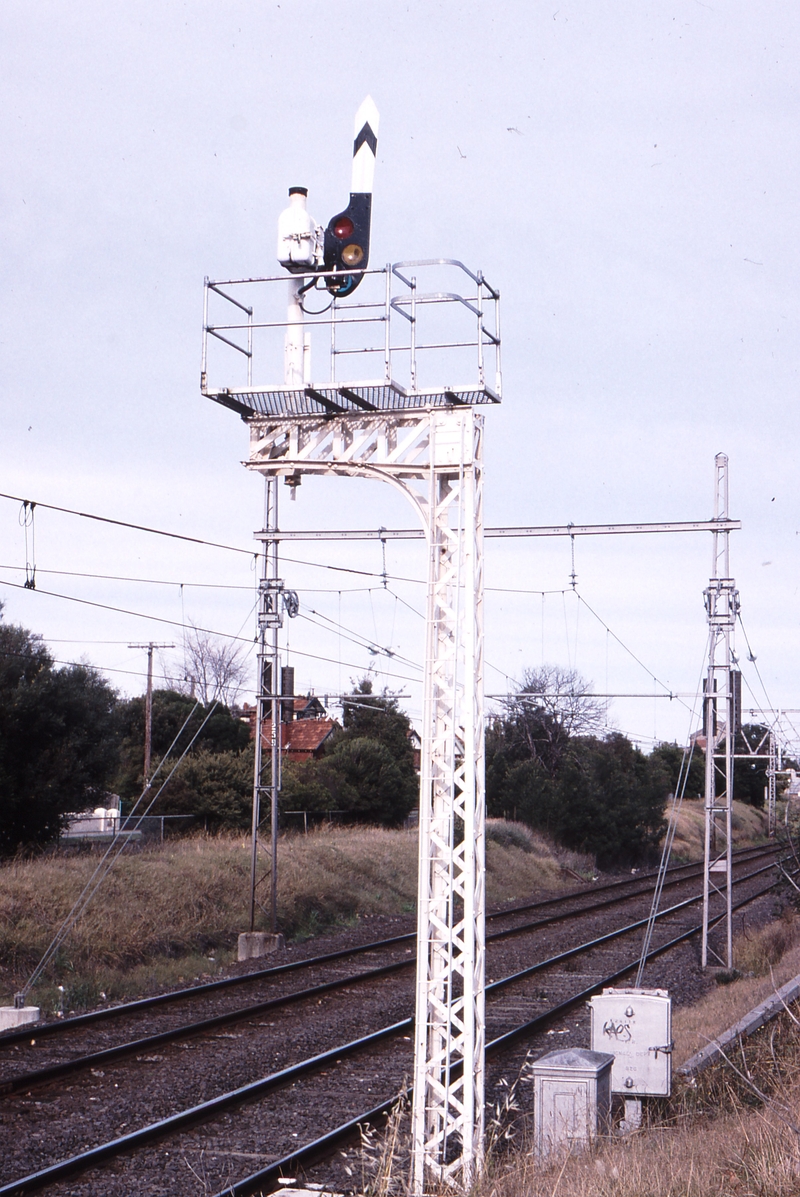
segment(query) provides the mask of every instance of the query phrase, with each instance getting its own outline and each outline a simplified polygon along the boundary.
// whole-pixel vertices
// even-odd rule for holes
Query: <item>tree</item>
[[[117,763],[113,718],[117,696],[107,682],[88,666],[72,665],[57,669],[40,637],[19,626],[0,624],[0,854],[8,855],[23,847],[43,844],[57,837],[68,813],[79,812],[104,803],[105,794]]]
[[[185,689],[191,697],[196,694],[205,706],[218,700],[230,708],[234,705],[247,680],[249,671],[243,646],[230,643],[192,626],[192,630],[186,637],[184,646],[185,656],[185,684],[176,688]]]
[[[651,755],[654,760],[659,761],[666,770],[669,778],[671,792],[675,795],[682,788],[685,797],[692,799],[703,798],[705,790],[705,753],[696,743],[691,750],[684,749],[675,743],[660,743],[654,748]]]
[[[767,772],[769,761],[769,727],[757,724],[744,724],[736,741],[734,751],[738,754],[750,753],[757,754],[750,759],[738,759],[734,761],[733,797],[757,808],[763,808],[765,787],[768,785]]]
[[[414,749],[410,738],[411,724],[409,718],[399,707],[398,698],[385,690],[379,695],[373,694],[371,678],[363,678],[343,701],[343,728],[334,733],[320,766],[319,778],[332,795],[335,809],[352,811],[388,824],[401,822],[418,800],[419,784],[414,765]]]
[[[543,666],[540,670],[526,669],[518,693],[505,701],[506,715],[491,726],[489,751],[493,753],[501,748],[508,763],[531,759],[538,762],[550,776],[554,776],[571,737],[591,734],[602,727],[605,709],[601,701],[591,695],[591,686],[575,670],[563,670],[554,666]]]
[[[594,854],[600,867],[632,863],[647,857],[655,850],[666,828],[663,812],[669,788],[669,773],[658,758],[646,757],[622,734],[614,733],[603,740],[592,737],[578,739],[571,745],[559,774],[554,800],[555,835],[565,846]]]
[[[155,690],[153,694],[152,735],[153,762],[164,756],[185,724],[189,720],[176,746],[174,760],[179,756],[202,724],[213,704],[198,707],[196,700],[172,690]],[[116,790],[125,800],[138,797],[143,787],[143,763],[145,704],[143,697],[137,697],[118,704],[115,722],[120,744],[120,766],[115,782]],[[213,711],[194,745],[192,751],[203,749],[211,753],[240,752],[250,744],[249,726],[235,716],[220,702]]]
[[[279,795],[279,808],[281,812],[288,811],[325,812],[337,809],[332,788],[326,784],[324,761],[312,760],[306,761],[286,761],[282,762],[281,787]]]
[[[522,684],[518,692],[517,702],[528,702],[527,695],[535,698],[533,705],[552,719],[568,736],[587,735],[599,731],[604,724],[605,703],[591,694],[591,684],[575,670],[565,670],[557,666],[544,665],[538,669],[529,668],[524,671]]]
[[[318,776],[332,797],[332,809],[344,810],[366,817],[368,821],[375,821],[390,825],[401,822],[413,807],[418,795],[418,783],[412,767],[410,773],[404,770],[385,743],[373,738],[353,736],[339,739],[320,764]]]
[[[348,738],[366,738],[378,741],[386,747],[400,767],[409,766],[413,772],[413,746],[410,738],[411,724],[407,715],[400,710],[397,697],[389,693],[385,688],[381,695],[374,695],[371,678],[362,678],[350,695],[343,698],[343,730],[336,733],[335,742]]]
[[[190,753],[181,763],[158,799],[152,813],[156,815],[193,815],[210,831],[248,829],[251,823],[253,783],[253,750],[249,748],[244,750],[215,752],[205,749]]]
[[[519,693],[507,701],[505,715],[494,720],[486,735],[486,783],[487,813],[497,816],[514,816],[547,833],[566,846],[593,853],[601,865],[622,864],[648,855],[662,834],[664,805],[672,780],[668,762],[661,756],[646,757],[623,736],[616,733],[601,738],[591,733],[600,729],[604,720],[604,705],[591,695],[591,687],[575,672],[550,667],[525,673]]]

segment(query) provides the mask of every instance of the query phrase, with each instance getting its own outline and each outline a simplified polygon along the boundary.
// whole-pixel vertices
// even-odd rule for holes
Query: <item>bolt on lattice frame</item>
[[[419,1195],[428,1180],[470,1184],[483,1150],[484,1058],[484,933],[485,899],[483,756],[482,416],[471,405],[385,413],[348,413],[325,418],[302,416],[257,417],[250,420],[251,442],[248,469],[296,481],[300,474],[370,477],[390,483],[411,501],[426,531],[428,572],[421,764],[415,1062],[412,1126],[414,1158],[413,1189]]]
[[[736,690],[732,639],[739,607],[739,595],[730,572],[729,533],[727,529],[713,533],[712,577],[704,593],[709,626],[709,655],[704,690],[704,728],[706,743],[703,913],[701,958],[702,968],[707,967],[709,954],[709,920],[712,894],[721,897],[724,903],[726,940],[725,961],[717,957],[729,970],[733,965],[732,936],[732,818],[734,743],[740,713]],[[728,457],[718,453],[715,459],[715,520],[728,521]]]

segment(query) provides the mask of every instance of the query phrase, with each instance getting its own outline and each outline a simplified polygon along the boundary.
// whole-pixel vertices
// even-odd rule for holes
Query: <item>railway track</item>
[[[40,1166],[25,1176],[9,1161],[0,1194],[41,1191],[93,1193],[92,1179],[65,1182],[113,1160],[116,1175],[103,1170],[104,1193],[191,1192],[201,1166],[203,1193],[222,1180],[228,1192],[254,1192],[291,1159],[299,1166],[321,1151],[319,1125],[332,1125],[341,1111],[353,1111],[342,1127],[373,1113],[402,1088],[410,1065],[412,958],[407,954],[407,935],[358,947],[360,957],[401,950],[404,958],[331,978],[154,1034],[9,1075],[2,1066],[6,1096],[0,1109],[5,1131],[28,1122]],[[487,1011],[491,1058],[503,1056],[581,1003],[595,989],[616,980],[635,967],[650,888],[639,878],[496,913],[489,924]],[[687,943],[698,930],[689,917],[699,900],[696,890],[661,912],[652,960]],[[742,907],[762,893],[772,852],[738,854],[737,885],[743,892]],[[354,956],[353,950],[259,971],[260,980],[282,981],[300,971],[340,965]],[[59,1042],[109,1019],[108,1010],[94,1024],[84,1018],[61,1024],[51,1033]],[[252,983],[252,975],[194,988],[192,999]],[[669,883],[676,889],[697,879],[697,866],[673,870]],[[612,909],[622,903],[640,916],[612,926]],[[578,911],[560,906],[589,895],[593,901]],[[264,1165],[239,1182],[246,1160]],[[17,1056],[21,1035],[0,1039]],[[36,1143],[34,1125],[48,1126],[47,1142]],[[273,1127],[269,1152],[264,1150],[264,1119]],[[155,1009],[179,1002],[175,995],[160,995]],[[98,1110],[97,1126],[86,1127],[92,1102]],[[151,1144],[170,1142],[179,1134],[179,1147],[153,1149]],[[285,1149],[295,1138],[305,1143],[300,1152]],[[26,1030],[28,1043],[44,1029]],[[600,933],[579,935],[579,924]],[[141,1124],[131,1132],[122,1117]],[[373,1104],[356,1098],[370,1090]],[[138,1087],[142,1099],[132,1101],[131,1090]],[[214,1118],[211,1128],[192,1129]],[[127,1009],[142,1015],[140,1002]],[[228,1170],[220,1177],[219,1157]],[[243,1054],[252,1067],[242,1068]]]
[[[75,1039],[78,1033],[106,1024],[130,1020],[133,1025],[143,1014],[172,1009],[182,1004],[203,1003],[266,983],[272,985],[301,971],[312,975],[366,955],[381,953],[400,953],[402,958],[393,967],[413,963],[416,933],[403,934],[285,963],[259,970],[95,1010],[84,1014],[0,1033],[0,1070],[6,1049],[29,1044],[33,1034],[40,1050],[45,1039]],[[625,902],[640,895],[649,897],[652,893],[653,871],[505,908],[486,914],[487,941],[530,931]],[[698,861],[670,867],[664,889],[670,889],[702,875],[702,866]],[[770,846],[740,850],[733,855],[735,867],[776,855],[778,847]],[[358,982],[359,975],[343,974],[338,982],[343,985]],[[0,1094],[8,1089],[3,1087],[7,1078],[0,1071]],[[525,921],[523,917],[539,911],[541,916]],[[544,912],[557,907],[555,914]],[[202,1029],[202,1019],[195,1024]]]
[[[191,1036],[211,1033],[233,1024],[285,1008],[292,1004],[313,1001],[337,990],[355,987],[412,968],[416,956],[406,950],[401,958],[353,973],[344,973],[324,981],[173,1026],[148,1035],[64,1057],[36,1068],[0,1072],[0,1096],[16,1092],[72,1075],[86,1068],[100,1068],[123,1057],[154,1051]],[[564,909],[526,921],[519,921],[520,914],[551,907],[559,899],[548,899],[492,914],[487,921],[487,946],[499,940],[533,932],[565,922],[582,914],[597,912],[652,892],[651,886],[624,893],[613,892],[578,910]],[[345,951],[260,971],[254,975],[234,978],[184,991],[196,999],[223,986],[229,989],[257,979],[262,981],[297,972],[304,965],[313,970],[367,952],[372,954],[406,945],[413,935],[402,935]],[[94,1017],[139,1012],[142,1005],[149,1010],[158,999],[145,999],[144,1003],[135,1003],[60,1022],[12,1033],[0,1043],[37,1045],[45,1033],[64,1035],[90,1024]],[[685,885],[697,875],[697,867],[677,866],[680,876],[671,878],[664,889]],[[774,848],[743,855],[737,859],[737,867],[746,869],[751,861],[773,856]],[[606,891],[629,886],[628,880],[602,887]],[[181,996],[181,991],[162,996],[171,1004]],[[494,926],[514,915],[509,927]],[[566,959],[572,958],[568,952],[560,954]]]

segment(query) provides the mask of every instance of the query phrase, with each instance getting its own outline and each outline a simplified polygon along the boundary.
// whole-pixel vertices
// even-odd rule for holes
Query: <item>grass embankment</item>
[[[83,916],[75,925],[42,981],[29,997],[45,1010],[86,1008],[104,999],[119,1000],[216,973],[235,959],[236,938],[245,925],[250,866],[250,841],[241,835],[179,839],[121,857]],[[306,836],[290,834],[281,838],[278,898],[279,925],[288,938],[304,938],[364,916],[411,914],[415,907],[417,832],[374,828],[322,828]],[[100,860],[97,855],[52,854],[35,860],[11,862],[0,868],[0,1004],[5,1003],[31,973]],[[580,876],[591,876],[591,860],[553,847],[545,838],[521,825],[492,819],[487,825],[487,895],[490,906],[523,899],[540,891],[573,886]],[[702,857],[702,802],[684,803],[675,840],[675,853],[681,860]],[[764,815],[736,802],[734,819],[737,847],[764,837]]]
[[[245,927],[250,871],[250,843],[244,836],[219,836],[170,841],[160,846],[121,856],[84,915],[71,930],[42,983],[28,998],[46,1009],[81,1009],[107,999],[127,998],[218,971],[234,959],[237,936]],[[288,938],[304,938],[332,926],[351,923],[360,916],[411,914],[415,909],[417,833],[373,828],[335,828],[282,837],[279,846],[278,923]],[[54,854],[36,860],[12,862],[0,869],[0,1004],[8,1003],[15,989],[29,976],[99,862],[99,856]],[[575,884],[575,869],[590,873],[589,858],[559,851],[519,824],[490,823],[487,852],[487,894],[490,905],[523,899],[533,892]]]
[[[702,859],[704,850],[704,803],[702,799],[684,799],[678,818],[678,824],[673,844],[672,861],[678,862]],[[732,837],[734,849],[759,843],[767,838],[768,828],[766,812],[735,800],[733,804],[732,821]]]

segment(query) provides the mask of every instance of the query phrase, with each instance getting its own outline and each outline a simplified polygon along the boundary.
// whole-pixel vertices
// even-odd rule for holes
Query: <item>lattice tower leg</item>
[[[485,845],[484,839],[482,415],[469,406],[414,411],[349,413],[324,418],[268,417],[252,421],[249,468],[271,477],[306,474],[368,477],[391,484],[409,499],[425,527],[428,546],[428,579],[422,737],[414,1099],[412,1111],[413,1192],[421,1195],[427,1182],[469,1185],[479,1169],[483,1150],[484,1067]]]
[[[277,530],[278,479],[270,476],[266,481],[265,537],[262,575],[259,588],[256,715],[254,775],[251,838],[251,873],[249,911],[250,931],[255,930],[256,906],[269,913],[270,929],[274,934],[277,930],[277,814],[281,767],[280,747],[279,654],[278,634],[282,623],[281,592],[282,584],[278,577],[278,539],[267,537]],[[263,726],[266,720],[270,721],[270,772],[269,785],[264,782]],[[269,812],[270,846],[267,860],[261,833],[267,804]],[[269,905],[267,909],[266,883],[269,878]]]
[[[427,630],[419,839],[418,952],[414,1094],[412,1118],[414,1194],[422,1194],[427,1179],[469,1185],[480,1165],[483,1151],[484,972],[484,886],[482,516],[480,431],[475,454],[468,445],[460,456],[473,462],[456,472],[433,468],[431,480]],[[468,435],[471,429],[461,421],[461,434]]]
[[[772,839],[776,833],[776,809],[778,764],[777,755],[777,740],[775,734],[771,731],[769,737],[769,762],[767,774],[768,778],[768,833]]]

